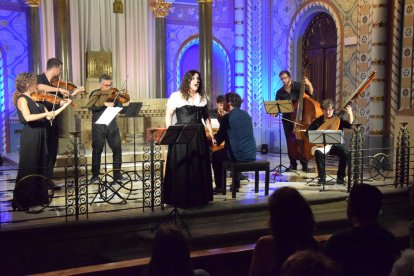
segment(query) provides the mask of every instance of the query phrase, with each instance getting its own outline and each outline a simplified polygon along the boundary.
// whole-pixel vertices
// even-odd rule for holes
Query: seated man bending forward
[[[214,191],[220,193],[223,186],[222,179],[222,165],[223,161],[232,160],[232,161],[243,162],[254,161],[256,158],[256,145],[253,132],[252,120],[248,113],[240,109],[242,101],[241,97],[235,93],[227,93],[225,96],[224,108],[228,112],[222,119],[220,123],[220,128],[215,136],[214,136],[218,146],[225,140],[225,148],[212,153],[212,163],[216,187]],[[232,176],[236,178],[240,176]]]
[[[348,158],[349,153],[344,144],[335,144],[331,146],[333,147],[328,146],[325,148],[326,154],[330,154],[335,155],[339,157],[339,165],[337,173],[337,184],[344,184],[344,180]],[[315,120],[308,128],[308,130],[316,130],[327,120],[333,117],[334,113],[334,101],[330,99],[326,99],[321,102],[321,107],[323,111],[323,115]],[[318,171],[319,184],[325,183],[326,180],[324,151],[323,147],[317,149],[314,154],[317,167]],[[340,121],[339,129],[342,130],[345,128],[350,128],[353,121],[353,116],[352,109],[348,104],[344,109],[348,116],[347,121],[341,118]]]

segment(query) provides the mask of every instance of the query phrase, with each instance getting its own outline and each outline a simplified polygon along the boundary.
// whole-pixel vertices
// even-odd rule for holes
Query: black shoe
[[[293,165],[291,164],[286,170],[286,172],[297,170],[297,165]]]
[[[98,176],[92,176],[89,182],[90,184],[99,183],[100,183],[100,180]]]
[[[302,165],[302,171],[308,173],[309,171],[308,165],[306,164],[307,165]]]
[[[117,184],[122,184],[123,182],[127,182],[129,179],[130,178],[119,176],[114,178],[114,182],[119,183]]]
[[[222,189],[218,189],[217,188],[213,189],[213,195],[222,194]]]
[[[344,178],[337,178],[337,179],[336,183],[339,184],[340,184],[342,185],[346,183],[345,182]]]
[[[52,190],[57,191],[61,190],[61,187],[55,184],[54,182],[50,181],[48,188]]]
[[[326,183],[326,179],[323,177],[319,177],[318,182],[316,183],[321,184],[322,184]]]

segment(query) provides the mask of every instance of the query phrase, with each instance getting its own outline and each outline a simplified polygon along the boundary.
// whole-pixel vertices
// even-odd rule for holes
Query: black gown
[[[47,176],[48,155],[47,136],[47,124],[49,124],[48,120],[44,119],[28,122],[26,122],[20,110],[18,108],[17,111],[20,122],[23,126],[20,137],[19,168],[16,179],[16,185],[14,191],[14,206],[18,208],[25,209],[48,202],[48,198],[46,182],[40,181],[42,179],[38,177],[29,177],[22,181],[20,180],[29,175],[38,175]],[[30,114],[38,114],[46,112],[44,106],[40,103],[36,104],[30,97],[23,95],[27,101]]]
[[[189,105],[185,105],[176,109],[177,125],[184,124],[195,124],[199,125],[198,130],[191,141],[188,145],[178,144],[169,146],[164,184],[164,203],[181,208],[189,208],[204,205],[213,200],[211,163],[210,158],[210,151],[205,132],[204,126],[200,120],[208,118],[208,111],[206,106],[201,107]]]

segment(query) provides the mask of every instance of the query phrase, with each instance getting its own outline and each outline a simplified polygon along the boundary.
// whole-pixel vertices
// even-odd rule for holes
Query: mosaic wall
[[[19,73],[28,71],[29,57],[28,46],[27,23],[26,5],[23,0],[4,0],[0,2],[0,49],[3,55],[3,75],[4,87],[3,91],[4,101],[5,110],[1,117],[5,125],[2,129],[3,133],[0,139],[4,139],[7,134],[8,138],[5,144],[2,140],[1,144],[6,146],[7,151],[15,152],[17,145],[19,139],[15,139],[16,135],[15,130],[19,125],[16,119],[16,110],[11,100],[13,93],[15,89],[14,84],[14,80]]]
[[[403,37],[402,43],[401,78],[400,105],[401,109],[409,109],[414,107],[414,97],[413,93],[414,81],[413,66],[414,68],[413,59],[413,45],[414,41],[413,37],[414,27],[414,0],[406,0],[404,4],[403,11],[404,14],[403,29],[402,33]]]

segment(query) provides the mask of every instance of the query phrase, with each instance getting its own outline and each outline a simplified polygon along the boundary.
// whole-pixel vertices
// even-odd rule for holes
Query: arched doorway
[[[326,13],[318,13],[311,21],[307,27],[303,37],[303,43],[302,47],[303,51],[303,65],[308,62],[309,77],[313,85],[316,92],[316,99],[321,102],[323,99],[330,98],[336,101],[336,71],[337,43],[337,35],[335,23],[331,16]]]

